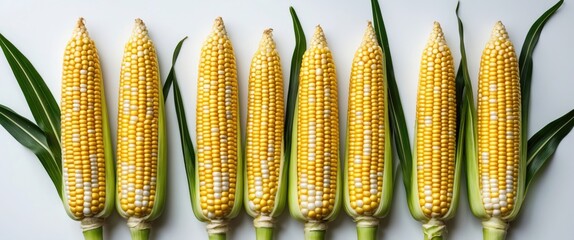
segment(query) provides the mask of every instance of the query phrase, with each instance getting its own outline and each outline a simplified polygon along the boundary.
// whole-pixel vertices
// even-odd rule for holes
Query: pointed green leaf
[[[299,81],[299,73],[301,66],[303,54],[306,50],[306,39],[301,24],[293,7],[289,8],[292,19],[296,42],[291,62],[289,81],[289,87],[287,101],[285,121],[284,138],[285,149],[284,150],[285,155],[284,160],[289,162],[291,151],[291,147],[292,141],[291,141],[294,117],[294,113],[296,109],[296,103]]]
[[[456,6],[456,13],[458,24],[461,57],[461,61],[456,75],[457,91],[462,86],[462,92],[457,92],[457,101],[462,102],[462,110],[458,116],[461,122],[459,128],[460,132],[459,139],[464,138],[462,151],[456,153],[464,155],[465,163],[467,171],[466,173],[467,179],[467,192],[472,213],[477,217],[482,218],[487,216],[486,212],[482,204],[480,193],[478,174],[477,143],[477,119],[473,96],[473,90],[468,69],[467,59],[464,41],[464,30],[463,23],[458,13],[460,2]],[[459,147],[461,143],[459,140]]]
[[[409,137],[399,92],[394,73],[391,54],[387,36],[379,4],[377,0],[371,0],[374,26],[379,44],[383,49],[385,65],[385,72],[388,85],[389,111],[389,119],[392,131],[392,135],[394,139],[395,146],[399,159],[403,174],[403,180],[405,187],[408,193],[411,179],[412,159],[412,155]]]
[[[50,149],[56,159],[60,159],[61,153],[60,144],[61,146],[60,133],[60,110],[55,99],[46,84],[42,78],[27,58],[9,41],[0,33],[0,45],[27,102],[31,112],[39,128],[43,130]]]
[[[178,123],[178,127],[180,135],[180,141],[188,184],[191,199],[194,203],[194,189],[195,185],[194,181],[195,177],[195,155],[193,143],[190,136],[184,105],[176,75],[175,69],[174,67],[182,45],[187,38],[187,36],[178,43],[178,44],[173,54],[172,66],[172,70],[166,79],[166,83],[173,83],[173,88],[174,92],[173,97]],[[200,212],[196,212],[196,208],[194,206],[194,213],[198,219],[202,219]],[[164,93],[166,89],[164,86]]]
[[[544,26],[553,14],[559,9],[563,2],[563,0],[561,0],[545,12],[534,22],[526,36],[523,45],[520,55],[519,60],[520,86],[521,90],[521,126],[519,155],[518,186],[516,196],[517,200],[515,206],[511,212],[506,218],[508,221],[514,219],[518,214],[522,205],[526,191],[527,184],[526,181],[528,168],[527,151],[528,153],[527,144],[530,97],[532,77],[533,63],[532,55],[540,37],[541,32]]]
[[[533,64],[532,54],[538,42],[543,28],[546,23],[560,7],[563,3],[563,0],[560,0],[537,19],[528,32],[523,45],[519,58],[520,85],[521,89],[521,106],[523,126],[528,126],[524,123],[528,122],[530,99]],[[526,128],[523,128],[523,135],[526,136]]]
[[[174,51],[172,61],[172,66],[169,74],[164,84],[164,94],[168,94],[170,88],[165,86],[171,86],[173,83],[174,95],[174,103],[177,117],[180,136],[180,140],[185,167],[187,177],[189,186],[191,187],[194,173],[194,163],[195,155],[192,141],[190,135],[183,102],[180,89],[177,80],[175,69],[175,65],[181,49],[182,45],[187,38],[187,36],[178,42]]]
[[[526,189],[528,189],[532,181],[540,170],[546,165],[553,155],[562,139],[571,131],[574,126],[574,110],[572,110],[561,117],[553,121],[548,124],[528,140],[528,160],[526,180]]]
[[[0,104],[0,124],[19,142],[34,153],[44,167],[50,177],[61,198],[61,162],[52,155],[43,131],[33,123],[25,118],[19,115],[6,106]]]
[[[174,68],[182,46],[184,41],[187,39],[187,36],[179,42],[176,47],[173,54],[172,61],[172,65],[170,69],[169,73],[163,86],[163,91],[164,101],[166,101],[169,94],[170,89],[174,79],[176,78],[175,75],[175,68]]]

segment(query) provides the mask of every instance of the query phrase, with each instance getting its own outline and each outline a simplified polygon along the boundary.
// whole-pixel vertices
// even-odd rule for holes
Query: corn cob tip
[[[444,37],[444,34],[441,27],[439,23],[435,21],[433,27],[433,29],[429,38],[429,43],[431,46],[435,44],[438,44],[439,48],[440,47],[446,46],[446,41]]]
[[[85,21],[84,18],[80,17],[77,22],[76,27],[73,34],[73,38],[88,37],[87,34],[87,29],[85,25]]]
[[[85,28],[85,19],[82,17],[80,17],[77,22],[77,28]]]
[[[362,45],[373,45],[373,44],[378,46],[378,44],[375,32],[371,21],[369,21],[366,29],[364,35]]]
[[[326,48],[327,46],[326,38],[324,34],[323,30],[320,25],[317,25],[315,29],[315,33],[314,34],[311,42],[310,47],[313,47]]]
[[[222,17],[221,18],[220,16],[216,18],[214,22],[213,27],[212,29],[215,34],[221,35],[225,35],[227,34],[226,31]]]
[[[491,41],[499,40],[503,41],[504,40],[509,40],[509,37],[505,27],[502,23],[501,21],[497,21],[492,31],[491,37]]]
[[[264,32],[261,40],[259,45],[260,51],[270,52],[274,50],[275,48],[275,42],[273,41],[273,37],[272,33],[273,29],[269,28],[265,30],[264,31]]]
[[[145,24],[140,18],[136,18],[138,19],[135,19],[135,25],[133,29],[132,36],[132,37],[137,38],[142,38],[147,36],[147,29]]]

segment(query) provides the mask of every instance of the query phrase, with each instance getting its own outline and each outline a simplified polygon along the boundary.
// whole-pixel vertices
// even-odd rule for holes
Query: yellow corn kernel
[[[272,37],[272,29],[267,29],[264,33],[259,48],[252,59],[249,80],[246,157],[247,168],[248,204],[251,210],[266,215],[271,214],[275,204],[275,197],[279,187],[284,124],[284,115],[283,78],[279,55]]]
[[[64,57],[62,84],[61,113],[62,113],[61,124],[63,172],[65,203],[71,212],[76,218],[92,217],[103,211],[106,199],[106,183],[103,130],[102,78],[100,65],[96,47],[93,41],[89,36],[82,18],[80,19],[71,39],[67,44]]]
[[[302,215],[311,220],[324,220],[334,209],[337,191],[337,170],[339,166],[338,158],[339,148],[338,97],[337,82],[334,62],[331,52],[327,46],[325,36],[321,27],[317,26],[310,46],[303,56],[299,81],[297,114],[298,118],[297,137],[297,177],[298,199]]]
[[[121,70],[120,83],[117,143],[117,192],[121,209],[129,217],[141,218],[150,214],[155,202],[157,179],[159,145],[158,140],[159,124],[158,126],[160,101],[159,76],[156,52],[143,21],[137,19],[132,35],[125,47]]]
[[[222,19],[216,18],[212,31],[202,47],[198,75],[197,116],[196,124],[197,138],[197,150],[198,174],[201,208],[203,215],[210,219],[222,219],[231,212],[236,197],[236,193],[238,158],[239,115],[238,94],[238,85],[234,52],[231,42],[227,35]]]
[[[370,22],[360,47],[356,52],[353,60],[349,90],[348,113],[348,166],[347,170],[350,205],[358,214],[369,216],[379,207],[382,191],[385,148],[385,104],[386,91],[384,83],[383,64],[383,53],[381,48],[378,44],[372,24]]]
[[[520,89],[518,65],[514,47],[502,22],[497,22],[492,32],[491,38],[484,49],[481,60],[479,76],[478,105],[478,152],[481,194],[486,212],[495,217],[505,216],[515,207],[517,187],[520,135]]]
[[[416,168],[419,202],[423,212],[428,217],[442,217],[449,211],[452,199],[454,179],[456,134],[456,105],[455,80],[453,58],[439,23],[435,22],[433,31],[426,46],[421,59],[416,112],[417,125],[416,140]]]

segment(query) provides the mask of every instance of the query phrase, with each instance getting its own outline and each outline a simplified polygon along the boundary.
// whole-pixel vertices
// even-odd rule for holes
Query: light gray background
[[[316,24],[322,24],[335,59],[339,80],[341,133],[345,132],[347,89],[352,57],[361,40],[367,21],[371,19],[370,1],[319,0],[275,1],[268,0],[216,1],[71,1],[2,0],[0,4],[0,32],[19,47],[35,66],[59,100],[60,79],[63,50],[78,17],[85,17],[88,30],[99,48],[113,132],[116,128],[118,79],[124,44],[131,32],[134,18],[140,17],[145,21],[158,50],[163,80],[167,74],[171,61],[172,50],[182,37],[189,36],[182,50],[177,69],[194,141],[196,77],[200,46],[206,37],[216,16],[222,16],[234,45],[237,59],[242,102],[246,103],[248,69],[251,57],[258,45],[263,29],[272,27],[282,61],[286,83],[294,42],[294,38],[288,6],[293,5],[297,10],[308,40]],[[68,218],[49,178],[33,154],[16,142],[4,129],[0,127],[0,239],[82,239],[79,224]],[[440,21],[457,63],[459,59],[458,36],[455,14],[456,1],[400,0],[381,1],[382,10],[388,31],[395,69],[410,133],[413,125],[420,56],[434,21]],[[547,24],[534,55],[535,62],[529,135],[574,107],[574,60],[573,35],[574,10],[568,1]],[[574,190],[570,183],[574,165],[574,135],[564,138],[550,165],[532,188],[518,220],[512,223],[508,239],[571,239],[572,222]],[[480,55],[496,20],[502,20],[518,50],[530,26],[555,1],[523,0],[502,1],[492,0],[475,1],[465,0],[461,6],[461,15],[465,24],[468,59],[475,89]],[[169,145],[169,187],[165,212],[154,224],[152,239],[206,239],[205,225],[194,218],[192,212],[182,158],[172,97],[167,102]],[[402,182],[397,182],[392,210],[389,216],[382,221],[380,235],[383,239],[422,239],[420,224],[412,219],[407,208]],[[466,191],[463,187],[458,215],[449,224],[449,239],[481,240],[481,224],[472,216],[467,204]],[[31,118],[24,99],[4,57],[0,57],[0,102]],[[327,238],[340,240],[356,238],[354,224],[344,211],[330,226]],[[293,220],[286,211],[279,220],[278,239],[302,239],[304,225]],[[229,239],[253,239],[252,219],[243,212],[233,221]],[[108,220],[105,229],[106,239],[129,239],[129,232],[124,220],[114,213]],[[241,109],[244,123],[246,107],[244,103]]]

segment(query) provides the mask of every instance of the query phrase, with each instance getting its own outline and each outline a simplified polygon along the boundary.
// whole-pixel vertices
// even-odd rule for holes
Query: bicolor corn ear
[[[544,25],[563,3],[561,0],[541,15],[531,27],[525,39],[519,60],[517,60],[515,50],[502,23],[498,21],[493,30],[491,37],[482,55],[479,79],[478,115],[468,114],[472,123],[478,121],[477,126],[467,127],[468,163],[468,188],[470,205],[474,215],[483,220],[484,240],[500,240],[505,239],[508,225],[518,214],[529,184],[540,168],[554,152],[562,138],[567,135],[574,125],[573,110],[548,124],[527,141],[527,131],[530,95],[530,87],[532,79],[532,53],[537,43]],[[464,44],[460,44],[463,55],[461,67],[467,89],[471,89],[466,63],[464,52]],[[462,23],[459,18],[460,35],[462,40]],[[466,102],[472,102],[472,97],[467,97]],[[526,147],[531,147],[536,150],[531,151]]]
[[[333,220],[337,215],[340,209],[342,188],[341,183],[341,170],[339,164],[339,135],[338,112],[338,92],[335,68],[331,52],[327,46],[326,38],[321,27],[317,26],[309,48],[303,56],[299,77],[299,83],[297,107],[294,121],[292,151],[290,167],[290,206],[292,214],[296,218],[306,222],[306,238],[317,235],[323,236],[326,222]]]
[[[457,115],[461,109],[457,100],[457,93],[460,89],[456,87],[453,58],[439,23],[435,22],[432,32],[423,52],[421,60],[418,91],[417,98],[415,132],[415,151],[411,169],[412,173],[408,198],[410,211],[414,218],[424,223],[423,230],[426,238],[443,237],[446,228],[443,222],[453,216],[457,208],[460,171],[461,171],[462,137],[461,133],[457,131]]]
[[[283,142],[284,136],[284,121],[283,74],[279,56],[272,35],[272,29],[266,29],[256,52],[252,60],[249,75],[249,87],[247,118],[246,149],[245,188],[244,195],[246,212],[255,218],[254,223],[257,232],[264,231],[268,234],[257,234],[258,238],[271,240],[274,226],[274,217],[278,216],[284,208],[286,195],[286,171],[287,167],[284,160]]]
[[[140,19],[136,19],[132,34],[125,46],[120,78],[120,83],[117,142],[117,191],[118,195],[116,199],[118,211],[123,217],[127,218],[132,234],[132,239],[147,239],[149,234],[150,222],[159,216],[163,209],[165,195],[166,173],[166,160],[164,102],[162,93],[156,52],[145,25]]]
[[[520,94],[520,87],[518,67],[518,62],[514,47],[508,36],[505,28],[501,22],[497,22],[483,52],[480,65],[478,95],[482,96],[478,100],[478,171],[480,178],[479,183],[483,205],[488,215],[495,218],[504,218],[510,215],[513,210],[518,207],[521,200],[522,191],[519,184],[523,183],[524,169],[524,164],[520,164],[521,147]]]
[[[198,75],[197,114],[196,126],[197,136],[197,148],[195,188],[194,196],[192,201],[195,214],[200,220],[208,222],[208,234],[213,235],[225,235],[227,231],[227,222],[238,214],[242,204],[243,175],[239,108],[237,72],[233,48],[224,26],[222,18],[218,17],[215,21],[212,31],[202,47]]]
[[[76,220],[81,220],[83,225],[91,225],[90,229],[85,230],[85,234],[92,236],[101,234],[101,226],[103,219],[109,215],[113,209],[114,197],[114,162],[112,153],[105,97],[98,53],[94,41],[90,38],[82,17],[77,23],[72,36],[65,49],[62,78],[61,123],[63,179],[62,177],[63,201],[64,207],[69,216]]]
[[[348,213],[357,223],[357,230],[362,239],[376,238],[376,229],[380,218],[384,217],[389,211],[392,198],[392,188],[393,184],[392,173],[392,158],[389,123],[388,118],[387,92],[384,67],[384,58],[382,50],[377,41],[375,32],[371,22],[369,22],[362,42],[353,59],[349,88],[348,109],[346,141],[346,148],[344,176],[344,198],[345,208]],[[372,236],[367,236],[363,232],[372,233]]]

